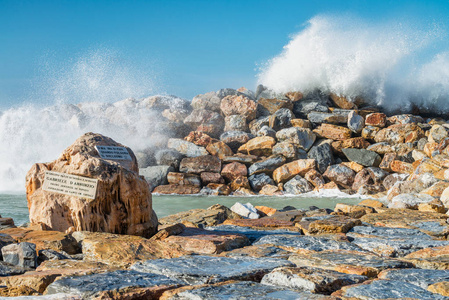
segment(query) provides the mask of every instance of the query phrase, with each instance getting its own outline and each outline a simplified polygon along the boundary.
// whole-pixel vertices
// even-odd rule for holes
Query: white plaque
[[[95,147],[99,154],[101,158],[105,159],[116,160],[132,160],[131,156],[129,155],[128,151],[125,147],[111,146],[95,146]]]
[[[50,171],[46,171],[45,176],[44,183],[42,189],[45,191],[54,192],[68,195],[75,196],[82,198],[95,199],[96,192],[98,180],[90,178],[73,175],[69,174]]]

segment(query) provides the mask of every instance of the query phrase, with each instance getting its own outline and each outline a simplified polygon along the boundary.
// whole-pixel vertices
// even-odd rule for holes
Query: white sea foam
[[[403,110],[410,109],[413,103],[421,107],[445,112],[449,112],[449,59],[446,33],[442,25],[434,23],[413,25],[396,21],[377,24],[369,23],[349,17],[340,17],[318,16],[308,21],[304,29],[292,37],[281,53],[263,65],[258,76],[259,82],[278,92],[285,92],[293,90],[306,92],[316,89],[348,96],[352,99],[359,96],[391,110],[399,109]]]

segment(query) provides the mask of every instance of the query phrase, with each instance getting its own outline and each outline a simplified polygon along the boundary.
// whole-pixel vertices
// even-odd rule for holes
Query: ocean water
[[[254,205],[262,205],[280,209],[286,206],[292,206],[299,209],[301,208],[306,209],[313,205],[322,208],[329,208],[333,209],[337,203],[357,204],[362,198],[355,196],[347,196],[343,194],[330,192],[326,194],[312,194],[297,196],[284,196],[280,197],[266,196],[237,197],[231,196],[210,196],[188,195],[153,195],[153,208],[159,218],[167,216],[175,213],[192,209],[207,208],[217,203],[230,207],[236,202],[245,203],[249,202]],[[0,194],[0,213],[2,217],[8,217],[13,218],[16,225],[20,225],[29,222],[26,195],[22,194]]]

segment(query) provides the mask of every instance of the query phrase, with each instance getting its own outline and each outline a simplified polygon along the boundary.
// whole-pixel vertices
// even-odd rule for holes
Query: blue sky
[[[0,0],[0,107],[7,107],[26,101],[42,101],[42,90],[54,83],[51,76],[71,76],[65,70],[78,60],[93,53],[111,52],[114,62],[136,77],[135,85],[145,86],[144,81],[154,81],[155,92],[163,92],[189,98],[197,94],[225,87],[237,88],[243,85],[254,89],[256,82],[257,66],[278,54],[289,40],[289,36],[301,30],[307,20],[319,14],[351,14],[366,20],[376,22],[398,18],[435,20],[440,21],[449,17],[449,1],[309,1],[187,1],[166,0],[162,1],[41,1]]]

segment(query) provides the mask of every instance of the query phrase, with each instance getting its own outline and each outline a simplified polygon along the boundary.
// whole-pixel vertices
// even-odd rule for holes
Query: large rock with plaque
[[[125,147],[110,138],[94,133],[87,133],[75,141],[75,143],[66,149],[59,158],[49,163],[38,163],[32,166],[26,177],[26,186],[28,206],[30,214],[30,222],[34,224],[43,223],[53,230],[64,231],[68,230],[85,231],[95,231],[151,237],[157,230],[157,217],[152,208],[152,200],[148,185],[143,177],[139,176],[136,157],[130,148]]]

